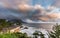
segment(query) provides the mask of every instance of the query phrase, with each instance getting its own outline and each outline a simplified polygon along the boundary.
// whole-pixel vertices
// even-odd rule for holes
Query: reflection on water
[[[39,29],[40,28],[48,30],[51,30],[53,25],[57,24],[55,23],[24,23],[25,26],[33,27]]]

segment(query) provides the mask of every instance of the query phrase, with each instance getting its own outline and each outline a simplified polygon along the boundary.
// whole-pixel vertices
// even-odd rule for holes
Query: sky
[[[13,5],[18,5],[18,4],[21,4],[24,3],[25,4],[35,5],[38,4],[44,6],[44,7],[49,6],[56,3],[55,3],[57,0],[0,0],[0,4],[3,4],[4,3],[8,5],[9,4],[13,6]],[[58,1],[59,1],[59,0]]]
[[[13,19],[12,18],[22,19],[23,21],[32,22],[60,22],[60,3],[59,5],[60,1],[60,0],[0,0],[0,18],[4,18],[11,19],[9,18]]]
[[[45,7],[53,4],[54,2],[54,0],[53,1],[51,0],[32,0],[33,5],[38,4],[39,4]]]

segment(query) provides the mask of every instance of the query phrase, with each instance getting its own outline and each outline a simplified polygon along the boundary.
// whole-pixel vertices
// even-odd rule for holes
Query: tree
[[[20,25],[21,27],[22,23],[22,20],[17,19],[13,19],[9,21],[12,22],[16,24],[16,25]]]
[[[45,38],[43,33],[41,31],[39,35],[41,38]]]
[[[56,24],[53,28],[53,31],[50,32],[49,35],[50,38],[60,38],[60,25]]]
[[[36,30],[33,34],[34,36],[34,38],[38,38],[39,34]]]
[[[13,33],[19,38],[32,38],[30,37],[25,33],[18,32],[16,32],[18,33]]]
[[[39,35],[40,37],[41,38],[45,38],[43,33],[39,31],[36,31],[33,33],[34,37],[34,38],[38,38]]]
[[[8,26],[8,24],[6,20],[4,19],[0,19],[0,30],[3,28]]]

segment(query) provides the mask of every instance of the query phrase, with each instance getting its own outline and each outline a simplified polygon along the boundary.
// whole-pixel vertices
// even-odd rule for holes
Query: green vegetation
[[[29,37],[28,36],[26,33],[21,33],[17,32],[19,33],[12,33],[0,34],[0,38],[31,38]]]
[[[49,38],[60,38],[60,25],[56,24],[53,28],[53,32],[52,30],[49,34]]]
[[[34,36],[34,38],[38,38],[39,34],[36,30],[33,34]]]
[[[5,19],[0,19],[0,32],[3,28],[7,28],[13,26],[14,24],[19,25],[21,26],[22,24],[22,22],[18,20],[14,21],[9,21]]]
[[[0,30],[3,30],[1,29],[9,26],[8,24],[10,24],[4,19],[0,19]]]
[[[9,21],[5,19],[0,19],[0,32],[3,28],[7,28],[13,26],[15,24],[16,25],[20,25],[21,26],[22,25],[22,21],[17,20],[11,21]],[[7,33],[0,33],[0,38],[31,38],[29,37],[28,36],[26,33],[18,33],[20,32],[14,33],[9,33],[11,32]]]
[[[39,31],[35,31],[32,35],[33,35],[33,37],[29,37],[26,33],[19,33],[21,32],[13,33],[4,33],[2,34],[0,33],[0,38],[36,38],[40,37],[41,38],[45,38],[44,34],[43,33]],[[0,31],[4,28],[7,28],[14,25],[14,24],[19,25],[22,27],[24,26],[21,26],[22,22],[18,20],[12,21],[8,21],[4,19],[0,19]],[[53,31],[49,32],[47,33],[49,33],[48,36],[50,38],[60,38],[60,25],[56,24],[55,26],[54,24]],[[25,29],[28,29],[26,26]]]
[[[45,38],[43,33],[39,31],[36,31],[33,33],[34,37],[34,38],[38,38],[38,36],[41,38]]]

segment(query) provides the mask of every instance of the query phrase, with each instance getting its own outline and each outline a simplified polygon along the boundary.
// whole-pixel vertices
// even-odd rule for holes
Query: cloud
[[[21,4],[17,6],[18,9],[23,12],[26,11],[32,10],[33,6],[31,6],[27,4]]]
[[[0,0],[0,2],[5,4],[7,8],[8,6],[10,8],[11,6],[11,8],[15,7],[20,4],[30,4],[28,2],[30,1],[28,0]]]
[[[40,21],[51,21],[52,20],[52,21],[56,19],[60,19],[60,13],[59,13],[60,12],[57,7],[54,6],[49,6],[46,8],[39,4],[32,5],[28,4],[28,2],[29,0],[18,0],[16,1],[16,0],[9,0],[10,1],[6,0],[5,3],[4,0],[1,1],[0,3],[0,6],[4,6],[7,9],[9,8],[9,9],[12,9],[12,10],[8,10],[12,12],[11,14],[9,11],[8,16],[10,14],[18,18],[23,18],[26,19],[29,18],[29,19],[32,19],[30,20],[31,21],[31,20],[35,20],[36,21],[36,20],[40,20]],[[13,9],[14,11],[12,11]],[[17,14],[18,16],[16,16]],[[19,14],[18,11],[19,11]],[[15,9],[17,9],[15,10]],[[0,11],[0,12],[2,12]],[[14,13],[12,14],[12,13]],[[15,14],[15,13],[17,13]],[[22,14],[22,16],[21,15]],[[12,2],[11,1],[12,1]],[[15,11],[15,12],[14,11]],[[17,12],[16,12],[17,11]],[[6,15],[6,14],[5,14]],[[28,21],[29,21],[29,20]]]
[[[49,6],[48,5],[47,10],[53,10],[57,8],[58,7],[53,6]]]
[[[60,0],[54,0],[55,2],[51,5],[53,6],[60,7]]]
[[[38,19],[44,21],[48,21],[50,19],[47,17],[38,17]]]
[[[54,22],[52,21],[57,21],[57,19],[60,19],[60,10],[59,12],[60,9],[56,7],[52,6],[51,6],[46,9],[41,8],[37,9],[40,11],[38,12],[32,16],[33,21],[34,19],[38,20],[47,21],[51,22],[50,21]]]
[[[60,18],[59,14],[60,16],[60,13],[50,13],[52,14],[47,14],[48,17],[53,19]]]
[[[42,10],[46,9],[42,6],[38,4],[37,4],[33,6],[34,5],[24,4],[23,3],[18,5],[17,4],[17,8],[21,10],[28,10],[33,9],[37,10],[35,9],[40,10],[41,9]],[[53,8],[52,6],[51,8]],[[50,9],[49,7],[48,9]]]
[[[4,2],[0,2],[0,7],[6,7],[7,6]]]
[[[38,4],[34,5],[34,6],[26,4],[20,4],[16,7],[20,10],[20,13],[26,14],[26,17],[29,18],[30,16],[30,19],[35,20],[48,21],[55,21],[56,19],[60,19],[60,13],[58,12],[60,12],[57,7],[53,6],[48,6],[46,9],[42,6]]]
[[[44,7],[38,4],[37,4],[33,7],[36,9],[44,9]]]

